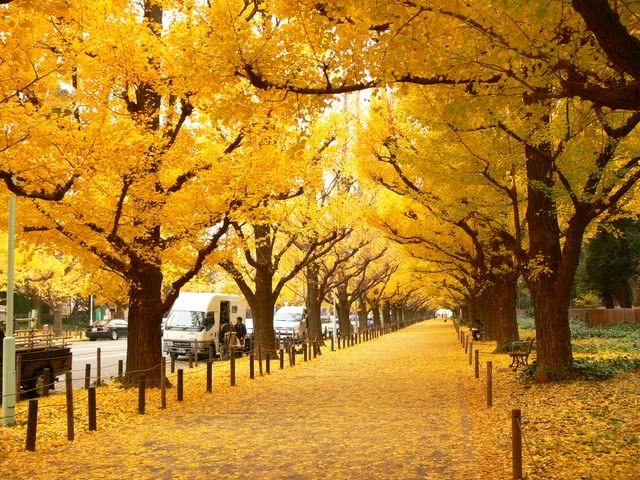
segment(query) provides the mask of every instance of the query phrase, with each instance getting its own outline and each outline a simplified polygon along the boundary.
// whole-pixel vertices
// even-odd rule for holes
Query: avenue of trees
[[[148,370],[160,364],[160,321],[181,290],[205,268],[221,269],[247,298],[256,318],[256,335],[265,346],[273,343],[272,310],[287,283],[304,281],[312,331],[318,333],[320,304],[336,302],[341,328],[350,329],[349,311],[358,311],[363,326],[370,311],[375,323],[402,316],[397,309],[448,305],[484,322],[498,349],[518,336],[515,314],[517,278],[525,279],[535,309],[538,381],[564,377],[572,363],[568,313],[582,251],[587,288],[627,305],[632,292],[620,290],[638,275],[636,260],[618,260],[618,279],[597,279],[603,252],[637,248],[619,240],[636,234],[631,219],[638,214],[637,183],[640,178],[640,96],[640,41],[637,36],[640,8],[635,2],[598,0],[468,2],[434,1],[250,1],[104,0],[89,2],[5,0],[0,2],[1,57],[0,68],[0,174],[5,190],[19,196],[20,241],[67,264],[50,266],[69,296],[95,285],[97,275],[86,277],[72,268],[74,263],[100,271],[101,284],[128,291],[129,319],[128,371]],[[146,377],[157,384],[158,369]]]

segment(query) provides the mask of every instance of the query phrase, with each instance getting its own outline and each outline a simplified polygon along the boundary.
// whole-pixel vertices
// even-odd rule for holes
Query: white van
[[[274,328],[277,336],[282,337],[300,337],[306,332],[306,326],[302,320],[306,320],[306,308],[303,306],[284,306],[276,311],[274,317]]]
[[[226,323],[235,324],[236,317],[240,316],[245,320],[248,307],[243,296],[217,293],[181,292],[171,309],[165,323],[163,337],[163,351],[175,359],[180,355],[188,355],[193,352],[197,340],[198,354],[207,356],[210,345],[214,345],[214,354],[218,354],[220,350],[220,328]]]

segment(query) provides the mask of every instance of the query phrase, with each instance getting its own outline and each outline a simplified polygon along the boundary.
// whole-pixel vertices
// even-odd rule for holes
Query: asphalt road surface
[[[110,339],[83,342],[79,342],[72,344],[72,371],[74,388],[84,387],[85,367],[86,363],[91,365],[91,383],[96,382],[97,366],[97,350],[100,349],[101,367],[101,379],[109,381],[113,377],[117,376],[118,372],[118,359],[126,363],[127,341],[126,337],[115,341]]]
[[[91,364],[91,383],[93,384],[97,378],[97,350],[100,349],[101,367],[101,380],[108,382],[118,375],[118,361],[122,360],[124,369],[126,370],[127,337],[116,340],[106,339],[102,339],[94,341],[84,341],[71,343],[72,358],[72,375],[74,388],[80,388],[84,387],[85,380],[85,369],[86,364]],[[64,377],[59,377],[60,381],[56,383],[56,390],[64,390]],[[178,365],[188,363],[185,358],[181,358],[177,363]]]

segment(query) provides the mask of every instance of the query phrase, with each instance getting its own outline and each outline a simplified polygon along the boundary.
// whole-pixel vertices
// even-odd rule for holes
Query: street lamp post
[[[8,426],[15,425],[16,383],[15,358],[16,348],[14,333],[14,286],[15,282],[14,267],[15,234],[16,212],[16,199],[15,195],[11,194],[9,200],[8,248],[7,289],[6,322],[6,333],[3,342],[3,365],[2,369],[3,387],[3,398],[2,407],[3,425]]]

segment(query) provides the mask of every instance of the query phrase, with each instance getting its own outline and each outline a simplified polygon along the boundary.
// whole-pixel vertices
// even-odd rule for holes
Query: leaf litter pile
[[[0,428],[0,470],[7,479],[203,479],[215,478],[298,479],[495,479],[511,477],[510,439],[511,407],[523,409],[525,471],[530,479],[638,479],[640,376],[632,373],[602,382],[577,382],[542,385],[524,385],[508,367],[509,356],[491,354],[490,343],[480,344],[483,374],[477,381],[451,325],[434,319],[338,352],[324,347],[322,355],[305,363],[300,356],[295,367],[282,370],[272,361],[271,375],[249,379],[247,358],[237,361],[237,385],[230,388],[228,362],[214,364],[214,394],[205,393],[205,366],[185,371],[185,400],[177,403],[174,389],[169,389],[167,410],[159,410],[159,390],[148,391],[146,415],[137,414],[137,390],[124,390],[115,384],[97,389],[98,432],[87,432],[86,392],[75,390],[76,441],[67,443],[63,394],[40,399],[37,452],[24,452],[27,401],[19,403],[17,428]],[[484,361],[494,361],[494,407],[486,409]]]

